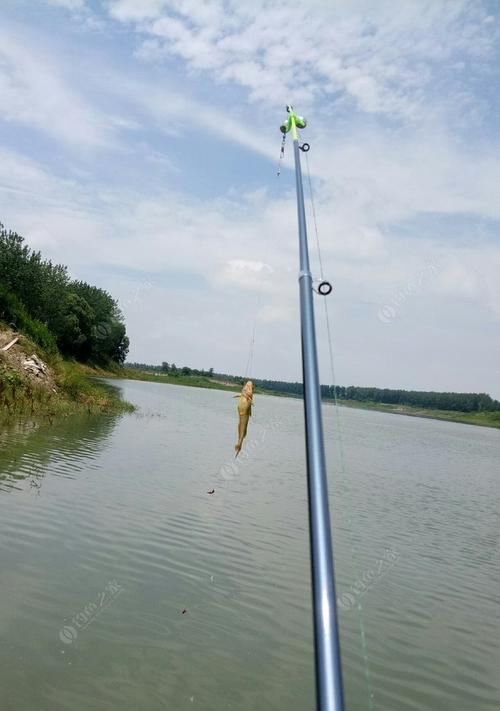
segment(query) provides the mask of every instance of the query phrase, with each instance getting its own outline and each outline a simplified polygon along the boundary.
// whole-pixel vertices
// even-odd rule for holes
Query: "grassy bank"
[[[412,406],[406,406],[351,400],[339,400],[339,405],[343,407],[350,407],[356,409],[369,409],[393,414],[450,421],[473,425],[500,428],[500,412],[468,412],[425,409]],[[165,375],[152,373],[131,368],[124,368],[118,376],[129,379],[163,383],[186,386],[207,388],[239,392],[242,386],[220,381],[209,376],[173,374]],[[257,393],[281,397],[297,397],[289,393],[270,390],[261,387],[254,390]]]
[[[5,327],[0,327],[0,348],[17,336],[19,340],[7,351],[0,350],[0,420],[26,416],[31,417],[43,416],[52,417],[81,413],[95,414],[108,412],[129,411],[133,409],[131,405],[121,400],[116,391],[98,382],[93,378],[117,375],[120,368],[109,371],[64,359],[56,352],[47,352],[25,335],[16,333]]]
[[[221,382],[207,376],[172,374],[167,375],[150,373],[145,371],[140,371],[134,368],[129,368],[125,367],[117,377],[124,377],[128,379],[186,386],[195,387],[224,390],[237,392],[241,390],[241,386]]]
[[[338,403],[342,406],[351,407],[357,409],[369,409],[394,414],[425,418],[443,420],[486,427],[500,428],[500,412],[496,411],[490,412],[468,412],[425,409],[411,406],[407,406],[348,400],[350,401],[343,400]]]
[[[185,386],[192,387],[198,387],[228,391],[240,393],[242,385],[223,381],[212,377],[199,375],[168,374],[168,375],[153,373],[125,367],[121,372],[113,377],[123,377],[128,379]],[[258,386],[254,386],[254,393],[259,394],[274,395],[280,397],[298,397],[292,394],[273,391]]]

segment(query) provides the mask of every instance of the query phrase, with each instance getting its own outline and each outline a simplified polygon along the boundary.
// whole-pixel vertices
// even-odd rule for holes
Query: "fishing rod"
[[[293,106],[287,106],[288,119],[279,127],[283,134],[282,151],[287,132],[291,132],[294,150],[299,236],[300,268],[299,274],[304,402],[310,541],[316,676],[316,695],[318,711],[344,711],[342,676],[334,576],[333,553],[328,500],[320,388],[313,302],[313,281],[310,268],[300,155],[300,151],[309,151],[309,144],[305,143],[300,146],[297,129],[305,128],[307,121],[294,113]],[[331,291],[331,285],[322,281],[323,290],[318,288],[319,293],[325,295]]]

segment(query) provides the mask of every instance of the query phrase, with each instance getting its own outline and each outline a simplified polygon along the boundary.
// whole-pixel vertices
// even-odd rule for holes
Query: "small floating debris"
[[[187,609],[185,608],[183,608],[181,612],[182,615],[183,613],[183,615],[187,613]]]
[[[209,490],[208,489],[207,494],[210,494],[211,495],[215,493],[215,489],[213,488]]]

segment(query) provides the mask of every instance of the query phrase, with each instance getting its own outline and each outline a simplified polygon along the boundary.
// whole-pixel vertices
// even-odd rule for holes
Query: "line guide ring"
[[[324,280],[320,282],[315,290],[319,295],[326,296],[330,294],[332,292],[333,288],[332,284],[328,281]]]

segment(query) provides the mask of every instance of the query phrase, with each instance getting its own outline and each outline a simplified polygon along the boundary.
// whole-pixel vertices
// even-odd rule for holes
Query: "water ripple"
[[[142,406],[140,412],[117,419],[78,418],[51,425],[20,426],[0,435],[0,526],[2,581],[0,680],[9,709],[94,711],[237,708],[244,711],[260,708],[295,711],[313,707],[313,673],[309,558],[301,403],[261,397],[251,427],[257,444],[248,460],[237,461],[234,476],[226,480],[217,475],[222,464],[231,459],[235,427],[232,394],[143,383],[124,384],[126,397]],[[368,658],[376,711],[455,711],[462,708],[489,711],[500,708],[499,655],[500,516],[497,512],[499,433],[468,427],[351,410],[342,413],[349,487],[339,471],[338,432],[326,439],[331,469],[330,498],[334,515],[338,594],[349,593],[361,605],[366,648],[361,645],[357,604],[339,610],[348,709],[367,709],[366,663]],[[381,565],[388,549],[396,556],[390,566]]]

